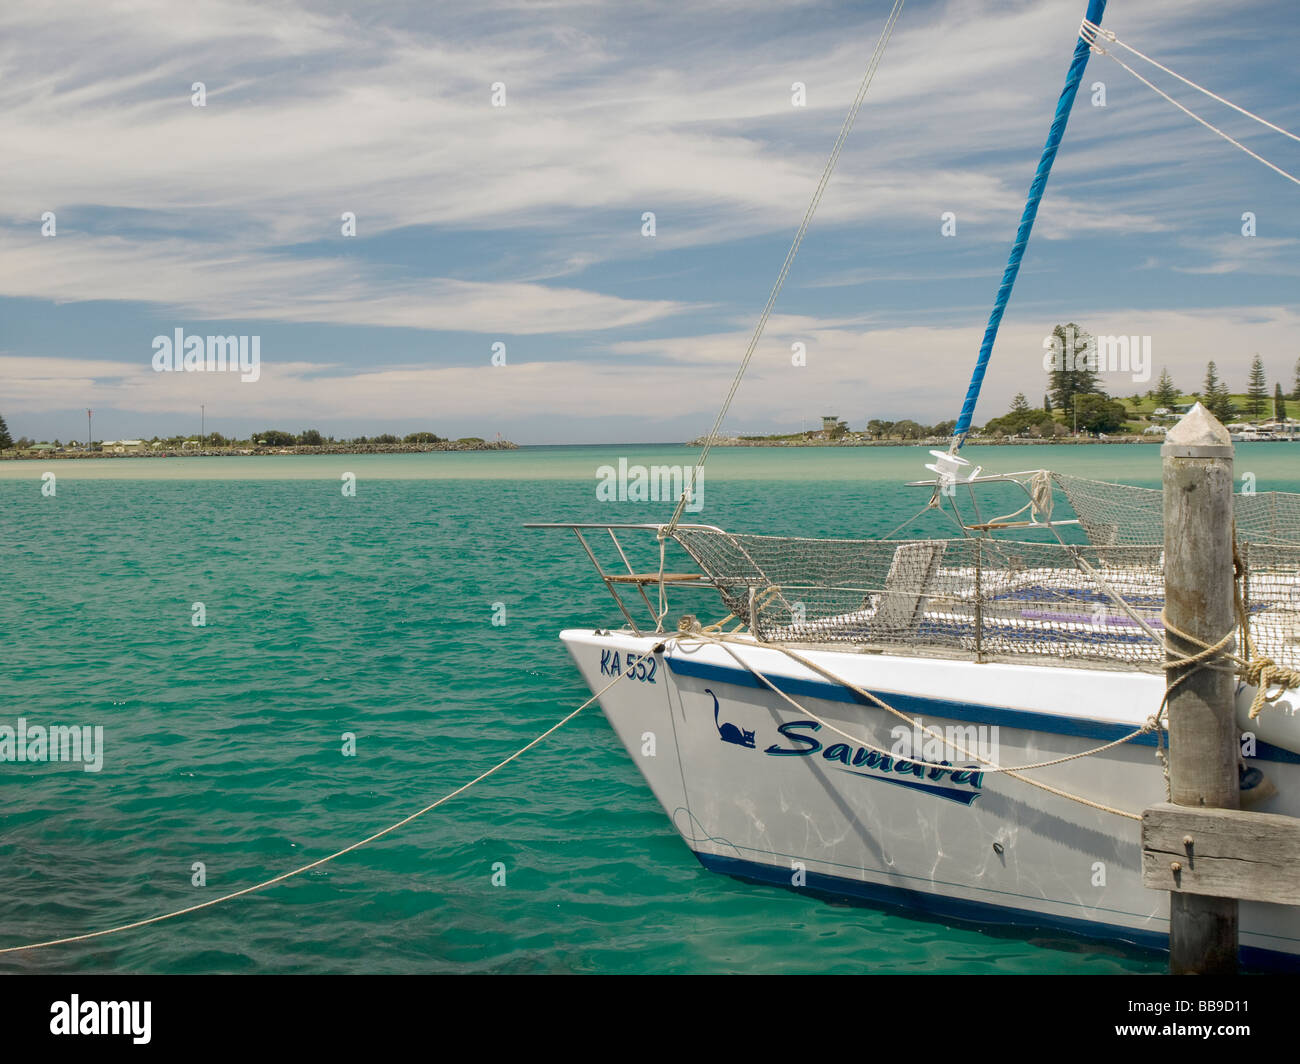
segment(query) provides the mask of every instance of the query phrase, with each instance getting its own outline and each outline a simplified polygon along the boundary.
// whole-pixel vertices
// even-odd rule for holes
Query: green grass
[[[1265,401],[1258,417],[1248,413],[1249,397],[1244,393],[1232,393],[1230,397],[1235,411],[1233,420],[1272,420],[1274,415],[1273,399],[1271,395]],[[1149,420],[1151,413],[1159,406],[1154,400],[1144,397],[1135,404],[1130,397],[1117,396],[1133,415]],[[1300,404],[1294,400],[1285,400],[1283,416],[1296,416],[1300,408]],[[1180,395],[1174,406],[1187,405],[1196,401],[1196,395]]]
[[[1168,425],[1173,422],[1163,417],[1154,420],[1153,413],[1161,405],[1152,398],[1142,396],[1136,402],[1130,397],[1116,395],[1111,397],[1124,404],[1129,416],[1122,433],[1140,435],[1153,424]],[[1231,420],[1273,420],[1273,399],[1269,397],[1260,416],[1256,419],[1246,412],[1248,399],[1245,393],[1232,393],[1231,398],[1236,412]],[[1051,415],[1055,421],[1072,429],[1072,416],[1070,411],[1054,410]],[[1180,394],[1178,398],[1168,409],[1176,412],[1177,407],[1194,403],[1197,399],[1196,395]],[[1300,416],[1300,402],[1289,400],[1284,402],[1285,416]]]

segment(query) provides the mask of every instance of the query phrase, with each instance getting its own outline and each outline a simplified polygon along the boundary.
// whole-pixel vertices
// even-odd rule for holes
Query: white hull
[[[601,697],[603,711],[685,842],[708,868],[797,889],[888,904],[959,919],[1047,928],[1166,949],[1168,937],[1168,898],[1141,885],[1139,823],[1053,795],[1001,774],[963,771],[924,770],[900,758],[882,760],[828,730],[760,684],[719,646],[671,647],[655,658],[656,637],[571,630],[561,634],[590,688],[600,690],[632,655],[644,665]],[[997,763],[1010,766],[1053,759],[1103,745],[1141,725],[1160,703],[1164,680],[1158,673],[994,663],[836,651],[801,652],[931,727],[997,728]],[[1109,751],[1029,774],[1033,779],[1117,809],[1138,812],[1166,797],[1152,735]],[[771,649],[754,645],[737,652],[821,720],[877,747],[895,749],[900,721]],[[1241,903],[1240,939],[1246,963],[1300,967],[1300,907]],[[1255,763],[1278,790],[1258,811],[1300,815],[1300,757],[1262,742]]]

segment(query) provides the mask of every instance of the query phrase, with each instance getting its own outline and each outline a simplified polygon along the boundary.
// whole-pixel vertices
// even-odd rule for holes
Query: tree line
[[[873,439],[919,439],[950,436],[957,425],[955,419],[944,421],[928,426],[909,419],[894,421],[879,419],[871,419],[867,424],[865,432]]]
[[[449,442],[448,439],[427,431],[412,432],[402,437],[392,434],[336,439],[332,436],[326,437],[317,429],[308,429],[295,433],[274,429],[268,429],[244,439],[225,436],[217,432],[210,432],[200,436],[153,437],[144,442],[158,443],[167,448],[178,449],[191,440],[198,440],[202,446],[216,448],[266,446],[278,447],[299,446],[321,446],[329,444],[356,445],[379,444],[433,444]],[[13,438],[2,415],[0,415],[0,450],[13,448],[26,449],[35,445],[37,441],[25,437]],[[63,447],[62,441],[55,439],[52,446]]]
[[[252,435],[250,443],[268,446],[320,446],[337,443],[362,445],[371,444],[389,445],[404,444],[430,444],[448,442],[447,439],[426,431],[414,432],[402,437],[392,434],[383,434],[372,437],[361,436],[353,438],[336,440],[333,436],[323,437],[319,430],[309,429],[296,434],[274,429],[268,429]]]
[[[1053,338],[1060,348],[1090,351],[1093,357],[1063,359],[1049,371],[1048,384],[1041,409],[1032,406],[1023,393],[1017,394],[1008,413],[988,421],[983,434],[1067,435],[1074,428],[1091,433],[1115,433],[1123,430],[1131,416],[1127,405],[1121,400],[1109,396],[1100,385],[1092,337],[1074,323],[1054,327]],[[1255,420],[1269,416],[1278,421],[1288,417],[1287,401],[1300,402],[1300,358],[1295,364],[1290,395],[1285,394],[1281,382],[1275,382],[1271,397],[1262,358],[1257,353],[1252,361],[1244,398],[1240,405],[1219,375],[1216,363],[1209,360],[1200,392],[1182,393],[1165,367],[1154,387],[1145,393],[1155,409],[1171,411],[1183,402],[1184,394],[1202,403],[1219,420],[1226,423],[1243,414]],[[1144,396],[1139,394],[1129,397],[1134,407],[1141,405]]]

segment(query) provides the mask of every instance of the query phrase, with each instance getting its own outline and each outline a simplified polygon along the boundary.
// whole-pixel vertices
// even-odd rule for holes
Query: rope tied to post
[[[1300,670],[1278,665],[1271,659],[1265,656],[1261,656],[1242,663],[1240,674],[1245,682],[1257,688],[1249,713],[1249,719],[1255,720],[1267,705],[1273,705],[1287,689],[1300,687]]]
[[[1170,693],[1181,683],[1200,668],[1211,668],[1234,672],[1248,685],[1256,687],[1248,718],[1255,720],[1266,707],[1274,704],[1288,689],[1300,687],[1300,670],[1277,664],[1272,658],[1257,654],[1250,634],[1249,617],[1242,590],[1245,567],[1239,549],[1234,521],[1233,538],[1234,595],[1235,626],[1216,642],[1209,643],[1182,630],[1170,622],[1165,612],[1161,614],[1164,629],[1181,641],[1197,649],[1193,654],[1179,654],[1165,639],[1164,648],[1170,656],[1165,665],[1166,672],[1182,669],[1187,670],[1168,684],[1159,714],[1164,712]],[[1245,657],[1240,656],[1229,649],[1239,631]]]
[[[1249,720],[1256,720],[1266,706],[1274,705],[1287,689],[1300,687],[1300,670],[1280,665],[1267,656],[1257,654],[1250,632],[1249,617],[1242,589],[1246,568],[1238,547],[1235,521],[1233,523],[1234,606],[1246,659],[1235,659],[1239,667],[1239,674],[1245,682],[1257,688],[1249,713]]]

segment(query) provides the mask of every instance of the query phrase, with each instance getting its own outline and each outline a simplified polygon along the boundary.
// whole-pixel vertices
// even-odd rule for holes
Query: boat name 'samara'
[[[964,767],[926,767],[905,758],[898,758],[862,747],[839,742],[824,747],[820,741],[801,731],[820,731],[820,723],[810,720],[795,720],[782,723],[777,730],[785,738],[797,744],[793,747],[771,744],[763,752],[771,756],[811,756],[820,752],[824,760],[838,762],[851,771],[862,768],[870,769],[875,775],[869,776],[922,789],[938,796],[953,799],[968,805],[978,796],[983,786],[983,771],[974,766]],[[951,785],[970,790],[958,790],[941,782],[946,775]],[[901,776],[911,776],[915,779],[903,780]],[[862,771],[853,774],[867,776]],[[925,780],[933,783],[916,782]]]

